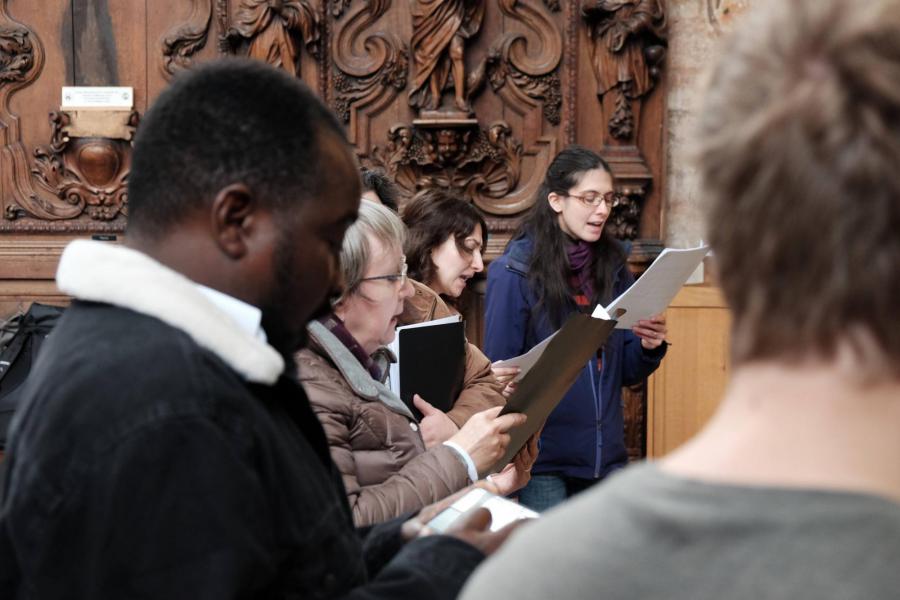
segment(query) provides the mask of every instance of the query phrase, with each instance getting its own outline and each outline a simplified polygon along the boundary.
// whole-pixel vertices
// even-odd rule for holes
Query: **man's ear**
[[[554,192],[549,192],[547,199],[549,204],[552,210],[558,214],[563,212],[563,208],[564,198],[558,194]]]
[[[246,185],[237,183],[221,189],[214,198],[210,215],[213,234],[220,249],[228,256],[233,259],[243,258],[247,253],[249,248],[248,238],[254,225],[260,209],[259,200]]]

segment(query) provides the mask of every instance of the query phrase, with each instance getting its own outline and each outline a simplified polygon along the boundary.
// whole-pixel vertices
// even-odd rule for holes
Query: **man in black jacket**
[[[24,391],[22,406],[12,425],[0,524],[0,598],[243,598],[247,597],[452,598],[484,554],[469,542],[488,550],[498,540],[473,528],[451,537],[423,537],[407,543],[418,522],[392,522],[361,534],[355,529],[322,431],[285,359],[303,342],[305,324],[335,286],[336,258],[346,226],[355,219],[360,191],[358,173],[339,124],[300,82],[259,62],[233,60],[205,65],[176,80],[147,113],[135,144],[129,189],[130,220],[126,246],[76,240],[64,252],[57,276],[58,286],[76,299],[47,342]]]

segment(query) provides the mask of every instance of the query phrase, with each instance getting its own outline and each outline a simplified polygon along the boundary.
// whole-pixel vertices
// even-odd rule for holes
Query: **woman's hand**
[[[507,398],[509,398],[515,390],[517,384],[512,380],[520,373],[521,368],[517,366],[497,366],[497,361],[491,365],[492,373],[499,383],[506,384],[501,393]]]
[[[632,330],[641,340],[641,344],[644,349],[651,350],[658,348],[665,340],[667,332],[666,319],[663,314],[658,314],[646,320],[639,320]]]
[[[538,456],[538,442],[541,430],[530,437],[523,448],[518,452],[513,461],[504,467],[498,474],[490,476],[490,481],[495,484],[500,495],[508,495],[522,488],[530,481],[532,468]]]
[[[415,407],[422,413],[423,417],[419,424],[419,431],[427,449],[440,444],[449,439],[460,430],[456,425],[444,412],[430,404],[417,394],[415,394],[413,400]]]
[[[525,423],[527,416],[521,413],[511,413],[497,416],[504,407],[499,406],[474,414],[450,440],[466,450],[474,463],[479,475],[483,474],[503,456],[510,442],[509,430]]]

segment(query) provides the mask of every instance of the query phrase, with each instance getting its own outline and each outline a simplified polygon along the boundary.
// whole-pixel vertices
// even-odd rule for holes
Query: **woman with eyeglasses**
[[[413,294],[402,249],[407,234],[401,219],[385,207],[363,199],[357,220],[346,232],[339,258],[345,289],[331,312],[308,325],[309,344],[296,356],[300,380],[325,431],[333,460],[341,473],[356,525],[361,526],[378,523],[418,510],[449,495],[478,480],[504,454],[509,443],[508,429],[523,422],[522,415],[498,416],[500,406],[474,414],[446,442],[426,448],[417,419],[403,401],[384,384],[386,374],[372,357],[379,348],[391,342],[405,301]],[[505,495],[527,483],[536,452],[536,440],[517,455],[516,460],[485,485]]]
[[[627,251],[605,227],[615,201],[614,182],[610,168],[598,154],[584,147],[570,146],[559,153],[549,166],[534,203],[502,256],[490,265],[487,280],[484,352],[494,361],[521,355],[553,333],[576,311],[591,312],[597,304],[606,305],[634,282],[626,264]],[[657,368],[666,351],[666,327],[663,315],[639,322],[632,330],[615,330],[584,369],[545,424],[541,438],[541,448],[530,483],[519,493],[520,502],[534,509],[545,510],[598,481],[627,464],[621,387],[642,381]],[[512,379],[516,369],[494,369],[502,380]]]

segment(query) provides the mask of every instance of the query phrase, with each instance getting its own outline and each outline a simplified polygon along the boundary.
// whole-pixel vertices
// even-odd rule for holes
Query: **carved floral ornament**
[[[22,82],[34,65],[34,54],[29,32],[26,28],[12,25],[0,27],[0,84],[12,82]]]
[[[413,17],[413,34],[410,49],[390,32],[380,31],[366,37],[363,32],[384,15],[390,5],[389,0],[377,0],[351,11],[348,24],[337,26],[333,48],[335,93],[331,104],[343,121],[349,123],[351,110],[356,105],[366,105],[388,88],[393,88],[391,100],[410,83],[409,104],[421,112],[451,109],[455,117],[471,114],[470,103],[488,81],[496,93],[508,83],[527,105],[541,106],[548,121],[555,125],[560,123],[561,89],[557,69],[562,53],[562,39],[557,27],[544,13],[530,4],[512,0],[499,0],[498,5],[503,13],[526,24],[532,33],[506,33],[493,45],[474,70],[467,74],[463,62],[466,41],[478,33],[486,5],[483,1],[461,0],[434,2],[410,0]],[[332,13],[337,19],[344,15],[351,3],[345,0],[332,1]],[[453,106],[442,103],[442,96],[449,90],[453,90]],[[538,47],[541,51],[535,58],[522,48]],[[551,10],[559,10],[558,3],[546,2]],[[412,78],[406,76],[411,62],[413,66]]]
[[[398,125],[391,128],[386,146],[374,148],[372,163],[384,169],[398,185],[410,192],[435,186],[455,189],[463,193],[484,210],[496,209],[496,204],[505,200],[519,183],[523,150],[522,143],[512,137],[509,125],[499,120],[485,130],[476,126],[423,128]]]
[[[192,11],[188,21],[171,29],[162,42],[162,54],[163,58],[162,67],[163,74],[168,78],[174,75],[177,71],[189,68],[193,63],[193,56],[206,45],[213,13],[213,0],[192,0]]]

